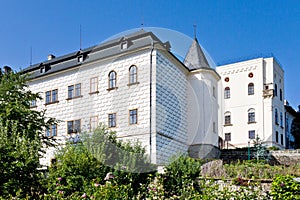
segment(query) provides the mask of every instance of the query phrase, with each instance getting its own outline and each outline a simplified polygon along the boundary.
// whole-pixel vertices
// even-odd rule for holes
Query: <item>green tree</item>
[[[293,135],[294,139],[295,140],[291,142],[292,147],[296,149],[300,148],[300,107],[297,113],[296,117],[293,121],[291,127],[291,134]]]
[[[125,194],[131,197],[138,193],[140,184],[145,184],[148,180],[148,174],[152,173],[156,170],[147,160],[144,149],[137,143],[126,143],[118,140],[115,132],[109,131],[105,126],[101,125],[92,133],[80,133],[80,139],[76,143],[72,142],[68,142],[65,146],[58,150],[56,154],[56,158],[57,162],[49,168],[48,181],[48,193],[53,197],[59,194],[65,198],[71,198],[72,195],[85,193],[89,196],[95,196],[103,198],[102,193],[108,192],[106,186],[120,190],[119,192],[109,195]],[[108,172],[110,174],[112,179],[106,180]],[[108,185],[107,181],[111,182],[112,185]],[[102,187],[106,184],[105,188]]]
[[[26,83],[29,80],[27,75],[10,71],[0,75],[0,158],[0,197],[17,196],[22,197],[35,193],[40,189],[38,181],[41,174],[38,168],[40,168],[39,157],[43,155],[42,147],[44,147],[52,142],[44,136],[44,130],[56,121],[53,119],[46,120],[45,116],[45,112],[40,112],[32,110],[30,108],[29,102],[40,98],[38,94],[30,92]]]

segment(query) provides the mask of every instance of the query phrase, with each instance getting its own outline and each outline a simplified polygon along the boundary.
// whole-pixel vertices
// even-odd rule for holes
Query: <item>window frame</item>
[[[225,87],[224,92],[224,99],[230,99],[230,87]]]
[[[252,123],[256,123],[255,118],[255,109],[252,108],[248,110],[248,124]]]
[[[279,125],[278,112],[277,108],[275,108],[275,124],[278,125]]]
[[[230,142],[231,140],[231,133],[229,132],[230,133],[225,133],[225,134],[224,137],[225,135],[224,140],[226,142]]]
[[[138,109],[133,109],[129,110],[129,125],[134,125],[138,124]]]
[[[53,124],[48,128],[46,129],[45,136],[48,137],[52,137],[57,136],[58,128],[57,129],[57,124]]]
[[[91,116],[90,119],[90,128],[89,126],[90,132],[91,132],[95,130],[98,126],[98,116]]]
[[[80,133],[81,131],[81,119],[75,119],[77,120],[73,120],[67,121],[67,133],[69,134],[76,133]]]
[[[108,91],[112,90],[117,89],[117,75],[116,71],[113,70],[109,72],[108,77],[108,89],[107,89]]]
[[[99,93],[98,86],[98,77],[94,77],[90,78],[90,93],[88,94],[92,94]]]
[[[108,116],[108,128],[115,128],[117,125],[117,121],[116,117],[117,119],[116,113],[109,113]]]
[[[58,89],[52,89],[54,90],[49,90],[45,92],[45,104],[43,105],[47,105],[56,103],[60,102],[58,100]]]
[[[136,65],[131,65],[129,68],[129,81],[128,86],[132,85],[139,84],[138,79],[138,69]]]
[[[231,120],[231,113],[228,111],[224,113],[224,126],[231,126],[232,125]]]
[[[254,83],[249,83],[248,86],[248,95],[254,95]]]
[[[78,84],[69,85],[68,88],[68,96],[67,100],[75,99],[78,98],[82,97],[81,92],[81,83],[76,83]]]
[[[248,133],[248,138],[251,139],[255,139],[255,130],[249,130]]]

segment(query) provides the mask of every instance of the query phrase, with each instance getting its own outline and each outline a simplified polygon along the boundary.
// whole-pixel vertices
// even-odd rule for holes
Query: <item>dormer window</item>
[[[80,63],[84,61],[84,56],[83,55],[79,55],[77,58],[77,61]]]
[[[124,50],[122,49],[127,49],[128,47],[128,41],[125,41],[121,43],[121,49]]]
[[[40,73],[44,73],[50,70],[51,69],[50,65],[44,65],[40,67]]]
[[[42,66],[40,69],[40,73],[45,73],[46,71],[45,66]]]

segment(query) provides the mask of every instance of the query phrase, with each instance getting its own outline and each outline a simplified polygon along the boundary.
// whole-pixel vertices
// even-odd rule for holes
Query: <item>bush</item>
[[[180,157],[176,159],[165,167],[165,173],[163,176],[163,181],[164,189],[166,193],[167,196],[171,196],[176,195],[180,196],[186,191],[183,191],[187,188],[199,189],[196,179],[199,177],[201,166],[203,162],[199,160],[194,159],[187,156],[180,156]]]
[[[294,177],[290,175],[284,175],[286,176],[280,175],[278,175],[274,180],[272,184],[271,195],[272,193],[273,200],[283,200],[281,199],[288,200],[299,200],[300,198],[300,183],[293,180]]]

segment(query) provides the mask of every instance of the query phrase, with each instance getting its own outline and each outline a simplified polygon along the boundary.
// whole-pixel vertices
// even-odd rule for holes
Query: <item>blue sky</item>
[[[53,0],[49,1],[41,0],[11,0],[1,1],[0,10],[0,66],[9,65],[16,70],[27,67],[30,63],[30,51],[32,47],[32,64],[44,61],[50,53],[58,56],[77,51],[80,46],[80,24],[82,28],[82,48],[98,44],[111,36],[130,29],[141,27],[141,21],[145,27],[161,27],[176,30],[193,38],[193,24],[197,24],[197,36],[199,41],[209,53],[217,64],[257,55],[273,53],[280,62],[285,72],[285,97],[295,109],[300,102],[300,1],[294,0],[283,1],[275,0],[270,1],[253,0],[249,1],[237,0],[221,0],[217,1],[211,0],[204,1],[198,0],[181,1],[169,0],[157,1],[100,0]]]

